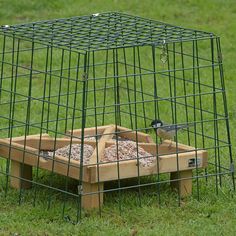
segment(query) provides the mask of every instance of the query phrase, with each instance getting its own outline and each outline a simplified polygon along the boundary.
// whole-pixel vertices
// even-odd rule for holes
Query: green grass
[[[136,235],[184,235],[235,235],[236,229],[236,199],[228,185],[219,190],[219,195],[215,196],[214,185],[211,181],[208,186],[202,185],[200,189],[201,197],[200,201],[196,201],[196,192],[193,193],[193,197],[184,202],[182,207],[178,207],[175,194],[171,193],[167,185],[162,186],[162,197],[163,203],[161,207],[156,204],[157,196],[153,195],[154,189],[147,188],[143,190],[142,207],[138,207],[136,190],[130,190],[123,194],[122,215],[119,215],[117,193],[106,194],[106,203],[103,210],[103,215],[101,219],[96,212],[87,213],[80,224],[74,225],[62,219],[61,212],[63,197],[53,193],[53,200],[51,209],[47,211],[45,201],[48,197],[49,192],[43,189],[38,189],[37,205],[32,208],[32,197],[34,192],[24,193],[23,205],[18,206],[18,193],[14,190],[10,190],[8,198],[4,199],[4,192],[0,190],[0,235]],[[70,0],[48,1],[44,0],[38,1],[23,0],[19,1],[14,0],[10,1],[0,0],[0,24],[13,24],[48,19],[90,14],[98,12],[115,11],[120,11],[155,19],[182,26],[213,32],[221,37],[229,111],[234,157],[236,153],[235,141],[236,119],[236,84],[234,79],[236,72],[235,62],[236,58],[236,5],[234,0],[218,0],[214,1],[208,0],[195,1],[191,0],[177,1],[164,0],[154,1],[150,0],[142,1],[107,0],[101,1],[80,1]],[[68,200],[66,211],[69,215],[73,215],[75,203],[72,198]],[[70,187],[73,191],[73,180]],[[61,180],[55,180],[59,185]],[[46,184],[47,179],[43,180]]]
[[[154,205],[150,206],[146,205],[140,208],[134,205],[129,205],[126,203],[121,216],[119,214],[117,209],[112,206],[112,201],[107,205],[103,211],[103,217],[101,218],[94,213],[84,218],[80,224],[75,225],[65,222],[60,216],[60,201],[54,204],[50,211],[40,210],[43,205],[39,203],[34,209],[31,204],[24,204],[23,207],[13,205],[14,201],[14,196],[1,203],[1,216],[0,231],[1,235],[13,235],[17,233],[23,235],[133,235],[132,232],[138,232],[138,235],[229,235],[233,235],[236,229],[235,222],[236,224],[235,216],[236,212],[235,207],[236,201],[229,196],[227,197],[228,193],[220,192],[218,197],[212,195],[211,199],[203,199],[199,202],[193,199],[189,199],[183,207],[174,207],[170,205],[166,205],[160,208]],[[130,204],[134,201],[131,194]]]

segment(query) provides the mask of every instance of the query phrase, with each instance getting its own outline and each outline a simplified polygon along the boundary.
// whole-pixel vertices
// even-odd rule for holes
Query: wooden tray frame
[[[172,187],[177,188],[182,198],[192,193],[192,170],[196,168],[205,168],[207,165],[207,152],[204,150],[197,150],[193,147],[173,142],[170,148],[170,141],[167,140],[158,146],[154,143],[149,135],[141,132],[137,132],[120,126],[111,125],[88,128],[84,129],[85,138],[83,143],[92,145],[95,149],[90,159],[90,163],[83,167],[83,184],[80,188],[82,195],[82,206],[87,209],[94,208],[98,208],[103,202],[103,194],[104,182],[121,179],[138,177],[138,171],[140,176],[145,176],[160,173],[170,173]],[[11,186],[16,189],[23,188],[30,188],[32,179],[32,166],[51,171],[71,178],[79,180],[80,174],[80,166],[79,161],[73,160],[68,161],[67,157],[55,156],[54,159],[46,159],[39,155],[39,150],[51,150],[60,148],[70,144],[70,139],[67,135],[63,138],[57,138],[55,143],[55,138],[51,137],[47,134],[42,134],[40,139],[40,135],[32,135],[19,137],[15,137],[11,139],[0,139],[0,156],[11,160]],[[157,162],[153,165],[149,167],[137,166],[137,160],[131,160],[109,163],[101,163],[100,161],[103,157],[103,153],[105,148],[116,143],[113,138],[116,134],[120,137],[135,141],[138,140],[138,145],[150,153],[154,155],[158,154],[158,162],[159,166],[157,169]],[[66,132],[73,135],[72,143],[81,143],[81,129]],[[86,139],[95,135],[99,135],[99,139],[95,140]],[[117,165],[119,165],[119,177],[117,170]],[[179,163],[177,168],[177,155]],[[178,153],[176,150],[176,145],[178,148]]]

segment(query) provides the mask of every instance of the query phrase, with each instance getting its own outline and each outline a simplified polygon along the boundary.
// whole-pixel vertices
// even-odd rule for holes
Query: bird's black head
[[[159,127],[163,126],[163,122],[161,120],[155,119],[157,120],[153,120],[151,123],[151,126],[155,129],[159,128]]]

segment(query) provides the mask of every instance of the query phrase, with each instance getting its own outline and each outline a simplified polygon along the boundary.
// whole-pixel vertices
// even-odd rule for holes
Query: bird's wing
[[[173,130],[167,131],[161,128],[158,128],[157,131],[157,135],[163,139],[164,140],[168,140],[166,139],[170,140],[173,139],[173,138],[175,134],[175,130]]]
[[[167,131],[168,132],[177,130],[189,127],[188,125],[165,125],[161,128]]]

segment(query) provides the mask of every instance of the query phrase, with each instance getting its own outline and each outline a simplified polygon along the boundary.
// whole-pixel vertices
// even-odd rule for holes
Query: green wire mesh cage
[[[168,202],[181,205],[185,198],[189,196],[199,199],[213,191],[217,193],[223,185],[234,190],[233,166],[221,50],[220,38],[211,33],[178,27],[156,21],[120,13],[112,12],[72,18],[52,20],[25,24],[1,26],[0,81],[0,188],[2,201],[9,196],[14,196],[18,205],[30,201],[32,205],[43,204],[47,209],[58,203],[63,214],[78,221],[87,210],[97,209],[100,214],[108,208],[117,209],[121,212],[126,207],[137,207],[143,205],[164,205]]]

